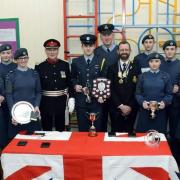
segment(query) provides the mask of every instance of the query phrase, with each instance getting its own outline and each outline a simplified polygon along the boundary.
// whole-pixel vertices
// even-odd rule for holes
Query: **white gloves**
[[[69,113],[72,113],[74,111],[75,105],[75,98],[69,98],[68,103]]]

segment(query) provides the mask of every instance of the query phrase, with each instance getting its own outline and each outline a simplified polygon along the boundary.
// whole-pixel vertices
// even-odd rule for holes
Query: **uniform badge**
[[[105,30],[108,30],[108,26],[106,24],[104,27]]]
[[[134,75],[132,80],[135,84],[137,81],[137,80],[136,76],[135,77]]]
[[[123,84],[123,79],[120,79],[119,82],[119,84]]]
[[[157,53],[155,56],[158,60],[159,56]]]
[[[9,50],[11,48],[8,46],[6,46],[6,49]]]
[[[66,74],[65,71],[61,71],[61,78],[66,78]]]
[[[26,55],[26,52],[24,50],[23,55]]]
[[[170,46],[173,46],[173,42],[172,43],[171,41]]]
[[[118,77],[121,78],[122,78],[122,72],[120,70],[118,73]]]
[[[90,39],[89,35],[88,37],[87,35],[86,40],[89,41]]]

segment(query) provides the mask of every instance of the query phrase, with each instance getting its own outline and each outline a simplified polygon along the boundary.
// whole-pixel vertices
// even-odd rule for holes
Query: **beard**
[[[119,54],[119,58],[122,60],[128,60],[130,55],[131,54],[125,53],[121,53],[123,54]]]

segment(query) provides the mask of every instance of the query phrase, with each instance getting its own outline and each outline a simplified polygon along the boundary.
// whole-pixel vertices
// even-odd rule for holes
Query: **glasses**
[[[23,60],[28,60],[29,59],[28,55],[27,57],[21,57],[16,60],[18,60],[22,61]]]

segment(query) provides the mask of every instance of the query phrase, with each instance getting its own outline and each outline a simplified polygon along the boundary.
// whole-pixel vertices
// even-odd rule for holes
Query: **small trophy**
[[[97,134],[96,129],[94,125],[94,121],[96,120],[97,114],[98,113],[88,113],[89,117],[89,119],[91,122],[92,123],[90,128],[89,131],[88,135],[91,137],[93,137],[97,136]]]
[[[156,112],[159,108],[160,103],[159,103],[156,101],[152,101],[148,102],[149,109],[151,110],[151,111],[150,115],[152,119],[155,119],[156,115],[155,112],[156,114]]]
[[[160,133],[158,131],[154,130],[149,130],[146,134],[144,138],[145,142],[145,144],[149,146],[150,147],[155,147],[159,146],[161,140]]]
[[[86,101],[87,103],[91,103],[90,91],[88,87],[85,87],[84,90],[84,95],[86,95]]]

